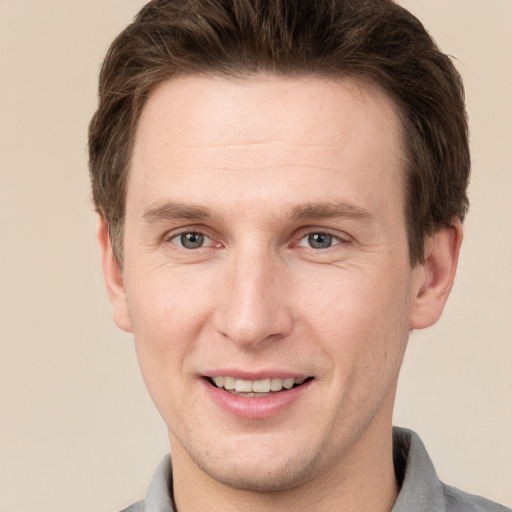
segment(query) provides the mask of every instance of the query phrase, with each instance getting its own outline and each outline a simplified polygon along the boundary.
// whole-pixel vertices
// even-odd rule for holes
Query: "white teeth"
[[[271,381],[271,385],[270,387],[271,391],[279,391],[282,389],[283,385],[283,379],[277,378],[272,378]]]
[[[291,378],[286,378],[288,379],[283,379],[283,387],[287,389],[291,389],[293,386],[295,382],[295,379]]]
[[[235,381],[236,379],[232,377],[224,377],[224,388],[227,390],[234,390],[235,388]]]
[[[290,378],[269,378],[253,381],[226,376],[217,376],[212,379],[216,386],[237,393],[262,393],[277,392],[284,389],[289,390],[295,385],[300,385],[307,379],[304,377],[296,379]]]
[[[235,384],[235,390],[237,393],[244,392],[252,392],[252,381],[240,379],[236,379]]]
[[[271,379],[265,379],[261,380],[255,381],[252,384],[252,391],[255,392],[262,393],[266,393],[270,392],[271,386]]]

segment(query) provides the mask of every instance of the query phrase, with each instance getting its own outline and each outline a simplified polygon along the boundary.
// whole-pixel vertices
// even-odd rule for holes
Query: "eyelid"
[[[220,247],[224,244],[215,240],[219,237],[211,234],[211,230],[199,225],[190,225],[188,226],[181,226],[166,232],[161,237],[162,243],[169,243],[175,238],[187,233],[197,233],[203,235],[211,242],[200,248]],[[293,238],[291,246],[299,246],[298,243],[311,234],[325,234],[334,238],[337,242],[332,247],[342,244],[348,244],[352,242],[352,237],[345,232],[341,232],[337,230],[323,227],[312,226],[301,228]],[[178,243],[173,243],[176,247],[182,247]],[[310,248],[316,251],[317,249]]]
[[[351,243],[352,239],[347,233],[334,230],[328,228],[314,227],[308,227],[300,230],[295,239],[296,241],[292,244],[295,246],[299,246],[299,242],[300,242],[305,238],[312,234],[323,234],[328,235],[334,238],[338,242],[330,247],[334,247],[342,244],[347,244]],[[316,249],[310,248],[316,250]]]
[[[195,233],[203,235],[210,243],[203,246],[197,249],[201,249],[213,247],[222,245],[220,243],[216,243],[214,238],[208,230],[200,226],[186,226],[174,229],[167,232],[162,236],[162,243],[171,243],[180,248],[184,248],[179,244],[171,241],[176,238],[184,234],[191,233]],[[188,248],[187,251],[191,251]]]

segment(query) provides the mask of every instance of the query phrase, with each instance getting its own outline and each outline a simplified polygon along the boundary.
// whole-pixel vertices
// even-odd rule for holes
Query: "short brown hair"
[[[122,265],[122,237],[124,221],[126,188],[132,148],[139,117],[148,97],[157,84],[176,76],[211,73],[245,77],[260,73],[291,76],[308,75],[371,80],[383,89],[395,103],[401,116],[407,160],[405,183],[405,209],[411,265],[423,261],[424,237],[465,216],[469,204],[466,193],[470,167],[467,122],[462,81],[448,56],[442,53],[418,20],[405,9],[388,0],[153,0],[148,3],[111,45],[101,70],[99,88],[99,106],[90,123],[89,132],[90,173],[95,207],[107,220],[116,259]]]

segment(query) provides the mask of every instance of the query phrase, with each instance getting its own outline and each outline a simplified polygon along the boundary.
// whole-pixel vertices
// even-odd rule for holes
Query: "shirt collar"
[[[420,438],[411,430],[400,428],[393,428],[393,453],[396,476],[401,488],[392,512],[425,512],[435,510],[439,512],[445,512],[443,485],[438,478],[432,462]]]
[[[146,495],[144,508],[145,512],[176,512],[173,505],[172,490],[173,486],[172,477],[172,465],[170,455],[167,455],[160,463],[151,481]]]

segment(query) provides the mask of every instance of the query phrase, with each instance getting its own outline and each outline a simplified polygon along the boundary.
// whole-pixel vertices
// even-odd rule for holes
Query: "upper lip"
[[[271,378],[279,378],[286,379],[290,378],[297,379],[305,379],[312,376],[309,374],[290,371],[278,370],[246,371],[238,369],[215,369],[204,373],[203,376],[208,378],[223,377],[227,376],[250,381],[256,381]]]

